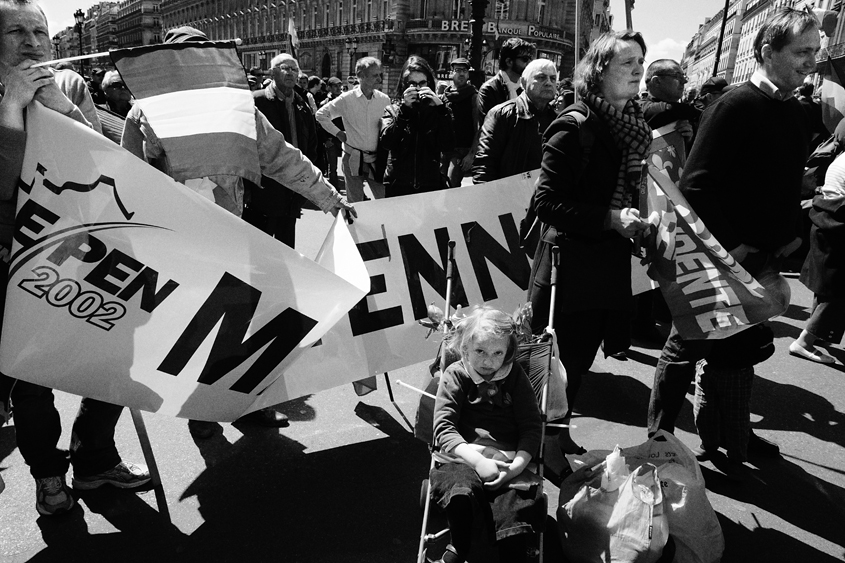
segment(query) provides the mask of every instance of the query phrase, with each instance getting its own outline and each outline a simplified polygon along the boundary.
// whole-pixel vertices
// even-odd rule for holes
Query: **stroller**
[[[540,450],[529,466],[543,484],[544,460],[544,444],[547,426],[563,427],[567,425],[548,424],[547,412],[551,376],[563,377],[557,371],[559,363],[557,357],[557,345],[553,329],[547,328],[542,335],[535,337],[530,341],[519,345],[516,360],[528,376],[537,398],[542,420]],[[431,452],[430,473],[438,461],[442,461],[438,448],[434,443],[433,420],[435,398],[440,379],[435,373],[438,360],[432,366],[432,377],[424,391],[410,387],[421,394],[414,430],[415,437],[427,443]],[[417,559],[417,563],[426,563],[426,552],[429,546],[438,540],[448,532],[448,528],[432,534],[428,533],[431,500],[429,479],[422,480],[420,496],[420,505],[423,511],[422,527]],[[446,274],[447,280],[445,317],[441,325],[448,325],[451,287],[451,276],[454,258],[453,253],[454,243],[450,242]],[[553,326],[558,264],[558,250],[556,246],[552,251],[553,260],[551,302],[549,326]],[[543,530],[536,534],[536,546],[532,550],[532,556],[537,557],[539,562],[543,563]],[[439,356],[440,373],[457,358],[448,358],[442,346]],[[545,515],[548,509],[548,495],[542,494],[542,510]],[[445,333],[449,326],[440,326]],[[562,410],[566,411],[565,398]]]

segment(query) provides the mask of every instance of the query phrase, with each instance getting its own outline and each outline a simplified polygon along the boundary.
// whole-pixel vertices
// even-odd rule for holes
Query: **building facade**
[[[124,0],[118,3],[116,26],[116,34],[118,47],[123,48],[161,43],[162,38],[162,32],[160,7],[162,0]]]
[[[842,0],[732,0],[726,16],[722,9],[711,18],[707,18],[687,45],[681,67],[690,79],[686,87],[688,91],[699,88],[703,82],[715,74],[724,78],[731,84],[744,82],[750,78],[757,66],[753,50],[754,40],[762,24],[773,10],[782,7],[789,7],[801,10],[806,9],[817,9],[841,11]],[[717,49],[720,53],[718,67],[715,66]],[[822,38],[823,46],[829,41],[823,34]],[[722,22],[725,18],[724,33],[722,33]],[[840,22],[838,29],[842,27]]]
[[[188,24],[203,31],[213,40],[241,39],[240,51],[245,67],[266,69],[274,56],[289,49],[291,22],[298,38],[297,55],[301,69],[309,75],[346,77],[354,72],[355,61],[365,56],[374,56],[384,61],[385,89],[396,82],[396,75],[408,56],[414,54],[424,56],[441,78],[448,74],[450,61],[469,54],[471,0],[301,0],[294,4],[276,0],[161,0],[162,26],[164,30]],[[537,44],[538,56],[552,60],[564,75],[570,74],[574,60],[574,36],[575,0],[490,0],[486,8],[482,48],[482,64],[486,75],[493,75],[498,69],[497,54],[502,42],[511,37],[520,37]],[[588,44],[594,18],[594,4],[582,2],[582,34]],[[597,0],[598,4],[607,5],[606,0]]]

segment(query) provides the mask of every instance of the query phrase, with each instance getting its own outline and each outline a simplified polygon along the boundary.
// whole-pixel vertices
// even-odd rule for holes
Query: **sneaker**
[[[66,484],[64,476],[56,476],[52,477],[42,478],[35,479],[36,483],[36,509],[38,513],[44,516],[51,516],[65,513],[71,510],[75,504],[75,502]]]
[[[127,489],[137,488],[146,484],[152,479],[146,467],[126,462],[121,462],[112,469],[101,473],[90,476],[78,476],[74,474],[72,484],[75,489],[85,490],[89,490],[97,488],[105,484],[108,484],[118,488]]]

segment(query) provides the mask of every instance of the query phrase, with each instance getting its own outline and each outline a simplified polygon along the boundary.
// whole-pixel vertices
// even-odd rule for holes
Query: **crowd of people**
[[[307,77],[294,57],[283,53],[271,59],[269,73],[250,72],[248,80],[254,101],[261,180],[214,173],[198,178],[176,178],[291,248],[303,206],[354,216],[353,202],[460,187],[468,177],[478,184],[541,169],[529,207],[542,224],[527,297],[533,305],[535,332],[546,327],[551,294],[552,246],[560,250],[561,268],[554,320],[568,377],[569,416],[597,352],[622,355],[636,336],[664,341],[645,418],[650,432],[673,431],[690,383],[695,382],[695,421],[701,442],[695,453],[700,460],[726,456],[728,473],[740,481],[749,455],[779,455],[779,447],[753,433],[748,412],[755,367],[773,353],[773,333],[762,324],[720,341],[684,340],[673,325],[667,339],[654,329],[661,298],[657,292],[633,298],[630,284],[633,241],[651,228],[640,212],[639,185],[654,130],[674,122],[690,151],[679,187],[721,245],[754,277],[776,272],[806,237],[800,202],[802,176],[808,153],[829,134],[812,106],[812,76],[819,47],[818,21],[809,13],[781,8],[763,23],[753,45],[758,69],[748,82],[734,86],[714,76],[692,98],[685,96],[686,79],[678,62],[661,58],[645,68],[646,44],[639,32],[608,32],[596,39],[567,80],[549,59],[535,59],[535,46],[519,38],[506,39],[499,49],[499,71],[479,88],[468,82],[472,67],[465,57],[451,60],[451,83],[440,85],[424,57],[407,56],[394,92],[382,93],[382,63],[374,57],[359,58],[351,79]],[[515,500],[493,492],[520,475],[536,451],[539,414],[524,375],[513,361],[513,326],[507,315],[481,308],[458,327],[450,343],[459,361],[447,370],[436,401],[435,431],[439,447],[456,458],[431,475],[436,498],[448,515],[454,539],[441,561],[465,561],[470,551],[466,531],[468,496],[489,496],[496,522],[514,522],[513,511],[519,504],[522,531],[535,527],[530,494]],[[172,177],[168,155],[117,71],[94,68],[89,83],[72,70],[32,66],[50,59],[50,40],[43,11],[30,0],[0,0],[0,255],[9,257],[26,134],[25,107],[34,100],[97,131]],[[131,490],[151,480],[145,467],[121,460],[114,442],[114,428],[123,407],[82,398],[68,453],[57,445],[62,428],[50,389],[0,375],[4,415],[13,407],[18,447],[36,482],[36,509],[46,516],[67,513],[75,503],[64,477],[72,464],[74,488],[88,489],[107,484]],[[789,353],[809,361],[829,363],[836,361],[816,347],[820,342],[839,343],[845,330],[845,298],[842,294],[845,155],[832,164],[810,207],[810,250],[800,278],[815,294],[813,315]],[[165,44],[207,40],[203,32],[186,26],[166,33]],[[284,414],[265,408],[249,418],[268,427],[288,424]],[[585,452],[565,427],[557,436],[563,454]],[[190,420],[189,429],[197,440],[212,436],[217,424]],[[514,542],[504,542],[501,548],[511,554]]]

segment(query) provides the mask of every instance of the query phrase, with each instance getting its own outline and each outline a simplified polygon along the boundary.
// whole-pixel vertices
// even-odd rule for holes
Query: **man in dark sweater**
[[[799,193],[804,163],[808,153],[805,117],[793,92],[815,68],[815,57],[819,49],[818,22],[812,14],[790,9],[779,9],[763,23],[755,39],[754,52],[759,67],[750,80],[721,97],[704,115],[679,186],[691,205],[722,246],[754,276],[767,267],[777,267],[781,258],[794,252],[802,243],[799,237],[801,223]],[[661,429],[672,432],[699,359],[707,358],[709,363],[725,357],[728,349],[737,350],[735,339],[743,338],[747,331],[720,341],[684,341],[673,326],[656,369],[648,413],[649,434]],[[747,436],[747,451],[754,453],[778,455],[779,447],[749,432]]]

